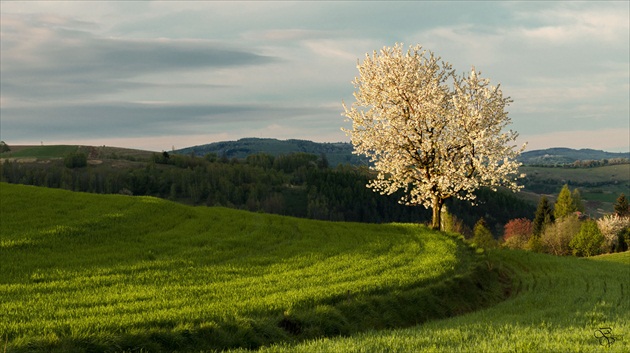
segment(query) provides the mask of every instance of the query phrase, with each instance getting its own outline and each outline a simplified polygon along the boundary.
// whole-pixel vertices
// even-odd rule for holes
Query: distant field
[[[552,195],[552,201],[559,192],[563,185],[568,184],[571,190],[576,188],[580,190],[581,195],[586,205],[586,212],[594,217],[612,212],[614,203],[621,193],[630,196],[630,164],[614,165],[589,168],[538,167],[523,166],[520,171],[528,175],[523,182],[525,186],[525,191],[541,194]]]
[[[84,153],[92,158],[106,159],[130,157],[141,159],[149,159],[154,152],[150,151],[139,150],[115,147],[103,146],[89,146],[67,145],[35,146],[19,146],[11,146],[11,151],[0,154],[0,158],[36,158],[40,159],[63,158],[68,154],[79,151]]]
[[[253,348],[275,342],[293,342],[323,336],[346,335],[366,330],[411,325],[431,319],[463,313],[499,300],[504,293],[496,271],[491,271],[476,253],[456,237],[447,236],[420,226],[399,224],[379,225],[315,221],[219,208],[190,207],[154,198],[87,194],[58,190],[0,183],[0,294],[0,334],[7,343],[6,352],[165,351],[196,351],[237,347]]]
[[[549,179],[578,183],[619,183],[627,185],[630,184],[630,164],[621,164],[619,165],[614,165],[589,168],[573,168],[551,167],[536,167],[524,166],[519,169],[528,175],[534,176],[539,179]]]
[[[78,150],[78,146],[70,145],[55,145],[51,146],[22,146],[14,147],[12,151],[0,154],[0,157],[5,158],[62,158],[66,155],[70,153],[76,152]]]

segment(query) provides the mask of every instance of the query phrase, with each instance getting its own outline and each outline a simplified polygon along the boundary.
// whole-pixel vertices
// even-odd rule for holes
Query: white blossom
[[[405,54],[401,43],[368,55],[357,66],[360,76],[353,81],[356,101],[349,107],[344,103],[344,114],[352,123],[352,129],[343,129],[351,138],[355,153],[368,156],[377,175],[367,186],[383,194],[391,194],[401,189],[406,192],[400,202],[409,205],[420,205],[433,208],[433,226],[439,227],[439,212],[445,199],[452,197],[471,201],[475,199],[474,190],[486,185],[494,190],[501,185],[517,192],[521,187],[516,184],[519,164],[516,159],[525,146],[518,150],[511,144],[519,134],[511,130],[505,130],[510,121],[505,108],[512,100],[504,97],[499,86],[493,87],[473,67],[469,76],[457,77],[451,65],[420,46],[411,46]]]
[[[625,229],[630,227],[630,217],[621,217],[615,214],[611,214],[603,217],[597,220],[597,224],[601,233],[604,237],[606,241],[606,245],[610,248],[616,246],[618,243],[618,235]]]

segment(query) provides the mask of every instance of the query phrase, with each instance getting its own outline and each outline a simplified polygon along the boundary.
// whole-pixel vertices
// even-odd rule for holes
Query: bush
[[[510,220],[504,227],[504,234],[503,238],[505,242],[504,242],[503,246],[514,249],[526,249],[529,241],[532,235],[533,229],[532,223],[529,219],[523,218]]]
[[[486,226],[485,220],[482,217],[475,225],[473,231],[474,235],[471,241],[479,247],[484,249],[497,248],[497,242],[494,238],[492,234]]]
[[[587,257],[600,254],[602,251],[602,246],[605,240],[595,221],[590,221],[590,220],[582,223],[579,233],[571,240],[569,245],[572,249],[573,255],[580,256],[587,256]]]
[[[625,240],[622,233],[630,231],[630,217],[621,217],[616,214],[605,216],[597,220],[597,225],[601,233],[605,240],[605,246],[609,252],[622,250],[625,246],[627,249],[627,242],[625,245]]]
[[[542,249],[544,252],[556,255],[571,255],[571,249],[569,245],[572,239],[580,232],[581,224],[578,218],[574,214],[569,216],[566,216],[552,224],[546,227],[540,238]]]
[[[11,149],[4,141],[0,141],[0,153],[9,152],[11,151]]]

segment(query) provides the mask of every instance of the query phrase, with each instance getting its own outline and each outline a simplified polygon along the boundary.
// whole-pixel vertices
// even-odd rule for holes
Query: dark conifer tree
[[[615,204],[614,205],[614,211],[618,216],[623,217],[628,216],[630,215],[630,211],[628,201],[624,193],[621,193],[619,197],[617,199]]]
[[[534,236],[540,236],[542,233],[546,225],[553,223],[554,219],[553,211],[546,197],[542,196],[538,204],[538,207],[536,211],[532,227]]]

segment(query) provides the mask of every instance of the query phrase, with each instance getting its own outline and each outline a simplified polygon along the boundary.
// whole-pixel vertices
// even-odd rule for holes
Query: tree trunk
[[[435,196],[432,201],[432,223],[431,228],[437,230],[441,230],[441,209],[443,204],[443,200],[439,197]]]

